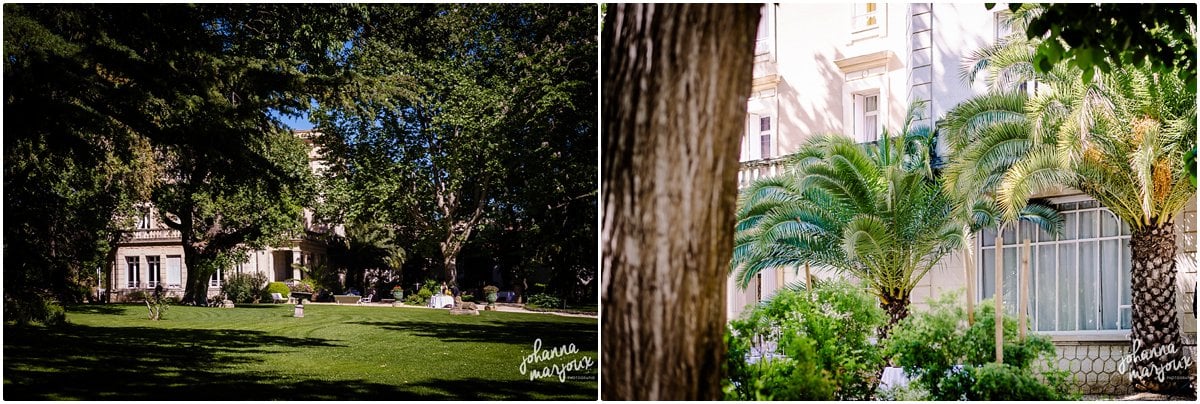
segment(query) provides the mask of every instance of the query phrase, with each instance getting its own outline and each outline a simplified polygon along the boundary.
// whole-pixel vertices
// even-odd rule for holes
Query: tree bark
[[[711,400],[721,398],[722,365],[724,360],[725,288],[734,230],[739,143],[745,124],[746,102],[751,88],[754,41],[760,5],[670,4],[613,4],[606,14],[603,37],[603,155],[602,242],[603,334],[603,400]]]
[[[1190,383],[1189,369],[1175,365],[1183,362],[1183,347],[1176,309],[1176,272],[1175,263],[1176,241],[1173,221],[1158,227],[1148,227],[1133,231],[1130,241],[1132,257],[1132,324],[1131,337],[1138,352],[1153,353],[1145,356],[1144,361],[1136,352],[1129,368],[1135,390],[1167,394],[1184,392]],[[1163,380],[1159,382],[1156,369],[1165,369]]]
[[[907,291],[893,291],[893,296],[886,296],[880,300],[880,307],[885,311],[888,316],[888,321],[884,326],[879,329],[879,341],[885,340],[890,334],[890,330],[902,320],[909,315],[909,307],[911,299]]]

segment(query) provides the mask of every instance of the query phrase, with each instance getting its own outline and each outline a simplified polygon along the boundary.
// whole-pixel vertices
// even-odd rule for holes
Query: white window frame
[[[741,144],[740,162],[759,161],[776,157],[780,154],[778,150],[779,134],[778,97],[776,90],[772,88],[754,93],[747,103],[747,112]],[[764,135],[769,137],[768,154],[764,157],[762,150],[762,139]],[[762,118],[769,118],[771,126],[768,130],[761,130]]]
[[[879,140],[883,131],[882,113],[883,105],[882,98],[879,91],[867,91],[869,92],[858,93],[853,95],[854,112],[854,126],[853,130],[854,136],[857,142],[862,143],[875,142]],[[871,98],[875,98],[875,110],[871,111],[866,110],[867,101]],[[868,128],[867,117],[874,117],[875,121],[874,128]],[[871,136],[867,136],[868,129],[874,129],[875,133]]]
[[[147,285],[152,288],[158,286],[161,280],[161,260],[159,256],[146,256],[147,268],[147,278],[148,280]]]
[[[852,42],[857,40],[875,37],[880,37],[885,36],[886,28],[887,3],[883,2],[875,2],[871,3],[853,3],[851,13],[850,29]],[[875,10],[868,12],[867,9],[869,4],[875,4]],[[866,24],[872,16],[876,18],[874,24]]]
[[[209,287],[221,287],[224,283],[224,269],[218,267],[216,271],[210,276],[209,283]]]
[[[1002,8],[993,13],[994,33],[994,43],[999,43],[1000,40],[1014,33],[1011,26],[1003,22],[1011,16],[1011,12]],[[1032,97],[1037,94],[1039,86],[1037,80],[1030,80],[1018,85],[1018,88],[1028,96]]]
[[[1040,231],[1032,224],[1025,222],[1019,224],[1022,228],[1028,226],[1039,236],[1031,241],[1030,268],[1031,279],[1029,283],[1030,305],[1029,322],[1031,329],[1039,333],[1054,336],[1086,334],[1123,334],[1129,332],[1129,327],[1122,323],[1131,323],[1131,302],[1125,301],[1125,293],[1129,292],[1130,282],[1119,267],[1108,268],[1101,262],[1103,241],[1117,241],[1118,251],[1116,255],[1118,262],[1124,262],[1131,254],[1129,247],[1130,231],[1127,225],[1113,214],[1116,219],[1117,236],[1106,236],[1102,235],[1104,215],[1113,213],[1093,199],[1082,195],[1050,199],[1051,204],[1085,204],[1090,206],[1061,211],[1065,214],[1076,214],[1094,212],[1095,220],[1091,224],[1093,237],[1079,238],[1079,229],[1083,224],[1076,219],[1075,239],[1063,239],[1067,229],[1063,229],[1064,234],[1051,241],[1041,239]],[[1046,304],[1039,295],[1039,256],[1036,249],[1044,246],[1055,246],[1054,276],[1056,301],[1051,304],[1056,307],[1069,303],[1075,313],[1075,326],[1071,329],[1061,329],[1058,309],[1054,310],[1053,330],[1041,330],[1039,318],[1041,311],[1038,306]],[[1075,252],[1074,279],[1079,283],[1081,271],[1095,270],[1093,285],[1076,285],[1075,291],[1091,288],[1097,301],[1096,326],[1092,329],[1084,329],[1079,311],[1082,293],[1077,293],[1063,303],[1060,286],[1063,276],[1059,274],[1062,257],[1061,249],[1063,245],[1072,245]],[[984,291],[984,265],[994,265],[994,256],[984,259],[984,250],[995,251],[994,238],[996,229],[988,229],[981,233],[976,245],[980,254],[976,257],[978,272],[975,286],[980,292],[977,301],[995,297],[993,292]],[[1105,328],[1103,311],[1104,305],[1104,296],[1109,293],[1116,293],[1116,323],[1114,328]],[[1078,246],[1085,242],[1095,242],[1093,262],[1096,268],[1079,268]],[[1019,264],[1023,243],[1021,239],[1022,229],[1005,230],[1005,234],[1012,231],[1016,244],[1005,244],[1004,249],[1017,248],[1017,259]],[[1112,288],[1104,288],[1105,269],[1115,270],[1116,285]],[[1006,311],[1015,312],[1014,302],[1006,302]],[[987,282],[994,284],[994,273]],[[1016,281],[1020,282],[1020,272],[1018,268]],[[1006,284],[1011,281],[1006,278]]]
[[[774,151],[774,142],[775,140],[773,135],[776,123],[773,115],[765,115],[763,116],[759,116],[758,136],[759,140],[758,146],[760,149],[760,154],[763,159],[770,159],[776,157],[776,153]],[[764,121],[768,124],[766,129],[762,129],[762,125]],[[765,138],[766,142],[765,151],[762,142]]]
[[[141,278],[140,263],[140,256],[126,256],[127,268],[126,273],[127,277],[126,282],[127,288],[135,288],[139,287]]]
[[[883,131],[886,126],[887,118],[887,103],[884,89],[878,88],[873,88],[852,93],[848,97],[847,107],[849,115],[847,121],[850,127],[846,129],[849,136],[859,143],[875,142],[883,137]],[[868,112],[864,110],[867,97],[876,97],[876,109],[873,113],[876,119],[874,139],[868,137],[866,131],[866,119]]]
[[[768,3],[763,6],[761,10],[761,16],[758,28],[756,29],[755,48],[754,53],[756,62],[765,58],[771,61],[775,61],[776,33],[776,9],[778,5],[774,3]]]
[[[167,266],[166,264],[167,276],[166,274],[168,288],[181,288],[182,278],[182,257],[177,255],[170,255],[166,257]],[[178,275],[172,276],[171,271],[173,271]]]
[[[141,230],[151,229],[151,213],[148,207],[137,208],[138,216],[136,225],[136,229]]]

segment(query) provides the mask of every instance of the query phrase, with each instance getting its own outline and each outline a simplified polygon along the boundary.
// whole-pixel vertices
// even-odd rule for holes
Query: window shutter
[[[749,134],[754,134],[754,136],[748,136],[748,142],[749,150],[748,160],[758,160],[762,158],[761,149],[759,145],[758,129],[760,124],[760,116],[756,114],[750,114],[749,116],[747,132]]]

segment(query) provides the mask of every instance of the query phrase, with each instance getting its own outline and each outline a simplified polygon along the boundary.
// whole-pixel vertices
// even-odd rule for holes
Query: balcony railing
[[[181,238],[180,234],[177,230],[171,229],[141,229],[132,231],[132,241],[148,241],[171,240],[180,240]]]
[[[742,189],[748,186],[754,181],[763,178],[767,178],[781,174],[785,171],[785,167],[786,158],[781,157],[779,158],[741,162],[738,174],[738,190]]]

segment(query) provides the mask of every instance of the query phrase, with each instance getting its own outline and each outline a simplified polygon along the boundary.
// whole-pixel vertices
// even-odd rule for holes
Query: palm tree
[[[1011,38],[974,54],[965,65],[968,79],[986,70],[990,91],[954,107],[939,123],[954,159],[946,166],[945,187],[950,193],[995,199],[1004,217],[1011,218],[1025,206],[1032,195],[1072,187],[1096,199],[1131,227],[1132,260],[1132,337],[1145,350],[1161,346],[1178,348],[1182,342],[1176,312],[1175,236],[1174,218],[1196,191],[1188,176],[1184,155],[1196,147],[1195,96],[1175,74],[1156,75],[1146,68],[1125,66],[1096,74],[1092,81],[1085,83],[1079,70],[1067,65],[1056,66],[1047,74],[1036,73],[1032,67],[1036,40]],[[1134,374],[1134,385],[1138,390],[1168,392],[1187,385],[1185,369],[1168,374],[1164,382]],[[1179,355],[1162,355],[1136,366],[1164,365]],[[1020,89],[1022,81],[1035,80],[1037,89],[1032,96]]]
[[[368,270],[377,269],[391,271],[397,278],[401,276],[401,266],[405,262],[407,254],[405,249],[398,245],[395,231],[384,225],[365,223],[354,223],[346,227],[345,236],[331,235],[328,241],[330,258],[346,270],[346,286],[357,286],[367,290],[366,275]]]
[[[880,305],[889,315],[889,324],[879,331],[884,338],[891,326],[907,316],[911,292],[924,275],[942,258],[963,244],[965,221],[951,213],[955,205],[937,183],[929,164],[929,153],[932,137],[928,128],[919,128],[902,136],[888,137],[877,144],[858,144],[843,135],[816,136],[790,158],[791,172],[757,181],[740,194],[733,264],[737,284],[744,289],[760,271],[781,267],[798,267],[807,263],[830,268],[855,277],[879,299]]]

